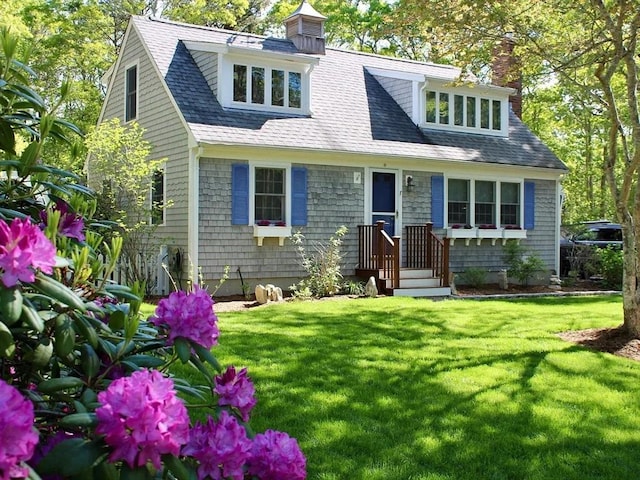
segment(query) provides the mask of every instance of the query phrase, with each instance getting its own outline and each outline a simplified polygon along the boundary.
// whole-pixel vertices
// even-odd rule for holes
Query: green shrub
[[[327,244],[319,243],[314,244],[315,253],[309,254],[305,246],[305,236],[299,231],[292,236],[292,243],[297,246],[298,251],[301,261],[301,265],[307,273],[307,277],[291,287],[294,297],[302,298],[313,297],[317,298],[335,295],[340,291],[343,277],[340,270],[342,237],[348,232],[347,226],[340,226],[330,238]]]
[[[615,289],[621,289],[623,277],[623,253],[621,250],[610,247],[603,249],[598,249],[597,254],[600,266],[600,272],[603,278],[603,283],[605,287]]]
[[[350,295],[356,295],[360,296],[365,294],[365,284],[362,282],[349,280],[351,281],[345,281],[342,287],[342,291]]]
[[[545,265],[542,259],[519,244],[515,241],[508,241],[504,247],[505,260],[508,267],[508,274],[518,280],[521,285],[528,285],[530,279],[534,277],[537,273],[544,269]]]
[[[470,267],[464,271],[461,275],[461,279],[464,284],[471,286],[475,288],[481,287],[482,285],[486,284],[486,278],[487,274],[486,270],[478,267]]]

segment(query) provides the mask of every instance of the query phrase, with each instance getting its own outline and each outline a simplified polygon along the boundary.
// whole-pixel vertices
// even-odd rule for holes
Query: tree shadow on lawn
[[[379,310],[358,309],[358,316],[346,318],[341,312],[303,321],[306,331],[319,332],[316,343],[281,330],[260,331],[260,352],[249,353],[259,396],[253,427],[258,431],[268,428],[283,429],[299,439],[308,457],[309,479],[513,479],[558,479],[635,478],[640,462],[634,453],[640,446],[640,419],[623,411],[638,410],[637,390],[640,368],[628,369],[628,364],[608,358],[588,357],[597,366],[584,377],[573,369],[574,355],[589,357],[589,353],[575,347],[565,349],[555,341],[549,349],[541,350],[536,338],[523,338],[516,353],[497,341],[491,330],[462,339],[460,331],[447,327],[445,319],[433,318],[415,328],[415,319],[393,311],[394,323],[381,321]],[[243,356],[242,334],[225,338],[225,347]],[[588,395],[574,393],[585,380],[603,402],[593,403]],[[356,336],[345,331],[345,322],[358,330]],[[284,326],[295,327],[294,319],[284,318]]]

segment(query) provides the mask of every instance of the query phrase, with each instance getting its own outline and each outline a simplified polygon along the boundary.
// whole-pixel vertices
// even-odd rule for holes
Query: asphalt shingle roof
[[[453,80],[457,79],[460,71],[456,68],[328,48],[312,72],[312,116],[281,115],[241,110],[226,110],[221,107],[184,43],[190,41],[218,43],[283,53],[297,53],[295,46],[289,41],[140,17],[133,17],[134,26],[147,46],[196,140],[204,144],[235,144],[297,148],[319,150],[513,165],[565,170],[564,164],[511,112],[509,120],[509,137],[497,137],[437,130],[420,130],[366,68],[380,68]]]

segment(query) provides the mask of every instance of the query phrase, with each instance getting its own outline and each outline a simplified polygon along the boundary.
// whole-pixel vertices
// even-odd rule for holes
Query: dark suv
[[[563,226],[560,244],[560,276],[566,276],[571,269],[584,271],[584,266],[589,260],[593,248],[605,248],[610,247],[622,249],[622,230],[621,225],[604,220],[597,221],[585,222],[577,225]]]

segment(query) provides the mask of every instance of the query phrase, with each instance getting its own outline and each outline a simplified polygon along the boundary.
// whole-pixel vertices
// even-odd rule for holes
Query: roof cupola
[[[303,53],[325,55],[324,23],[327,18],[318,12],[305,0],[303,0],[297,9],[288,17],[284,21],[286,29],[286,35],[287,39],[291,40],[299,51]]]

